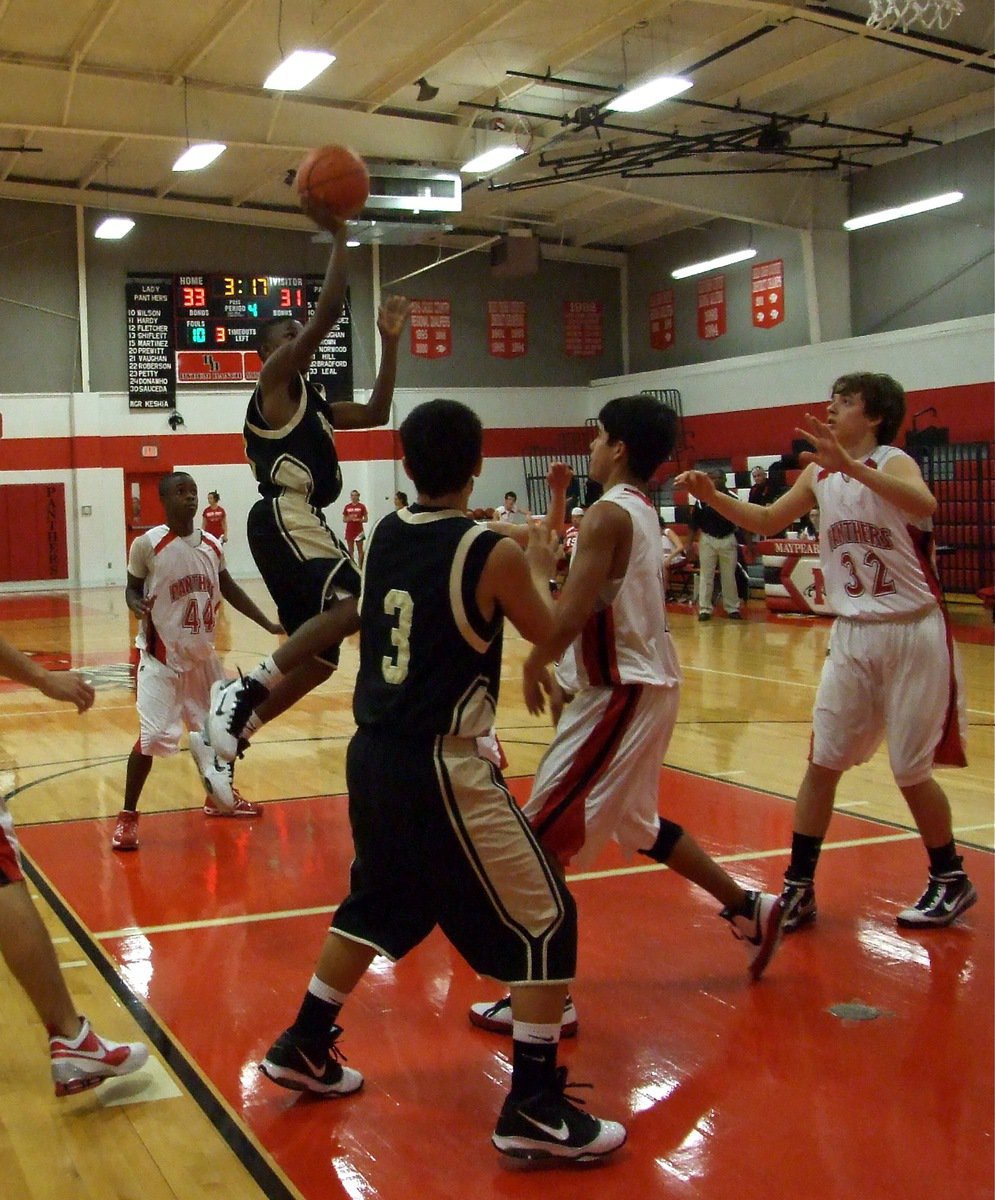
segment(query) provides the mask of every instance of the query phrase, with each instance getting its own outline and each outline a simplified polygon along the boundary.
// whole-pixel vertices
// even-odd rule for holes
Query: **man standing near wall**
[[[739,597],[736,582],[736,569],[738,558],[738,545],[735,524],[710,506],[697,501],[692,510],[690,524],[693,551],[696,546],[699,559],[699,621],[706,622],[711,620],[715,569],[717,565],[720,572],[723,607],[730,620],[742,620]],[[718,492],[729,495],[725,485],[725,473],[717,469],[708,473]]]

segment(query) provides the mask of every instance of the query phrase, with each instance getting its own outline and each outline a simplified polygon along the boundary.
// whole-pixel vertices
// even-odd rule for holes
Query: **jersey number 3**
[[[413,615],[413,600],[408,592],[392,588],[384,597],[383,605],[385,614],[389,617],[396,618],[397,624],[391,631],[390,636],[394,649],[393,656],[384,655],[382,659],[382,674],[387,683],[396,685],[401,684],[408,674],[410,659],[410,638]]]

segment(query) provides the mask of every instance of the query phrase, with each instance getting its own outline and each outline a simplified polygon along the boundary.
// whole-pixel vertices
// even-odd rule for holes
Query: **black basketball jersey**
[[[476,589],[486,561],[500,536],[453,510],[428,509],[414,505],[381,519],[367,541],[361,598],[360,666],[354,696],[354,713],[358,726],[377,728],[398,736],[433,735],[481,736],[492,729],[499,688],[504,613],[497,611],[489,622],[484,620],[475,602]]]
[[[342,489],[342,476],[335,446],[330,406],[316,386],[299,376],[303,387],[303,398],[294,417],[281,429],[271,430],[262,418],[258,385],[250,398],[243,430],[246,454],[258,483],[261,496],[271,498],[289,490],[303,494],[312,508],[323,509],[337,499]]]

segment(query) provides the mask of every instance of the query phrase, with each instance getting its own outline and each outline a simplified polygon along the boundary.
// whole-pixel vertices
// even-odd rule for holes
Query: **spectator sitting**
[[[513,491],[507,491],[504,497],[504,503],[495,510],[495,519],[508,524],[521,525],[528,525],[529,509],[517,507],[517,494]]]

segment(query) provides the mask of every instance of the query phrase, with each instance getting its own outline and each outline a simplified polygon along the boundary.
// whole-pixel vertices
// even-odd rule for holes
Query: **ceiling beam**
[[[191,39],[186,50],[172,63],[167,72],[173,84],[178,85],[197,64],[203,60],[223,37],[231,27],[241,20],[247,9],[251,7],[253,0],[230,0],[227,4],[217,13],[207,26]]]

